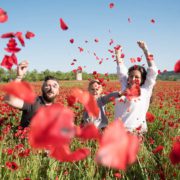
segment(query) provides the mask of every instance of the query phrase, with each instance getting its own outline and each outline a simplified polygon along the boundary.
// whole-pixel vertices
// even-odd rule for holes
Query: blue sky
[[[0,6],[8,13],[9,19],[6,23],[0,23],[0,34],[20,31],[24,34],[28,31],[34,32],[36,37],[29,40],[25,40],[26,46],[22,47],[18,44],[22,49],[17,55],[19,61],[28,60],[30,64],[29,70],[35,69],[41,71],[46,69],[65,72],[75,69],[79,66],[85,67],[83,70],[90,73],[94,71],[102,73],[116,73],[116,65],[107,49],[112,49],[117,44],[122,45],[125,56],[125,62],[129,68],[132,64],[129,62],[131,57],[137,57],[142,55],[142,51],[137,47],[136,40],[143,40],[147,42],[150,52],[153,53],[158,68],[162,71],[165,69],[172,70],[176,61],[180,58],[180,8],[180,0],[31,0],[27,1],[23,0],[0,0]],[[8,41],[7,39],[0,39],[0,58],[3,59],[4,55],[8,54],[4,49]],[[60,27],[59,20],[62,17],[69,27],[68,31],[63,31]],[[98,61],[92,53],[96,53],[99,58],[103,58],[103,62],[100,66]],[[70,65],[73,59],[78,59],[74,66]],[[80,54],[78,47],[82,47],[85,51]],[[109,6],[110,3],[115,3],[114,8],[110,9]],[[115,40],[113,45],[109,45],[110,39]],[[68,41],[74,37],[74,43],[72,44]],[[98,38],[99,42],[95,44],[94,39]],[[154,24],[149,21],[152,19],[156,20]],[[143,60],[140,64],[146,63],[144,56]],[[131,23],[127,22],[129,17],[131,18]],[[89,43],[84,43],[86,39]]]

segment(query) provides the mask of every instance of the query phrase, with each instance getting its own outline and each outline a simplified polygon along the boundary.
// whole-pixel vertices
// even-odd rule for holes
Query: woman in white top
[[[139,83],[141,93],[139,97],[130,100],[124,96],[118,99],[116,99],[115,108],[115,119],[122,119],[123,122],[128,131],[142,133],[147,132],[146,114],[148,110],[152,93],[153,88],[156,82],[156,78],[158,73],[157,67],[156,67],[153,59],[153,55],[149,53],[146,44],[142,41],[138,41],[137,43],[144,53],[147,61],[148,67],[147,72],[143,66],[134,65],[127,70],[121,57],[121,49],[117,50],[118,49],[115,50],[117,63],[117,73],[119,80],[121,84],[121,90],[122,92],[129,88],[135,83]]]

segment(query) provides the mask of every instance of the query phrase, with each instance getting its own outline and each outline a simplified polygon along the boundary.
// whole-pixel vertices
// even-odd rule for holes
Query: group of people
[[[96,98],[99,109],[99,118],[94,118],[88,115],[88,111],[83,113],[83,124],[89,123],[93,123],[98,129],[104,129],[108,124],[108,120],[105,114],[105,106],[111,99],[113,96],[115,99],[115,120],[122,120],[124,124],[128,131],[132,132],[139,128],[140,132],[143,133],[147,132],[146,116],[149,106],[153,88],[155,84],[158,71],[151,54],[150,54],[146,45],[143,41],[137,41],[138,45],[143,51],[147,61],[148,69],[146,70],[143,66],[135,65],[131,67],[127,70],[121,57],[122,49],[115,49],[116,60],[117,64],[117,73],[121,86],[121,90],[118,92],[113,92],[106,95],[102,95],[102,86],[100,82],[96,79],[90,81],[88,87],[88,91]],[[53,104],[56,98],[59,94],[59,84],[57,79],[51,76],[47,76],[44,80],[42,87],[42,95],[37,97],[33,104],[29,104],[20,99],[10,95],[5,95],[5,102],[15,108],[22,110],[22,116],[20,124],[24,129],[29,125],[32,118],[37,111],[41,106],[49,106]],[[28,61],[24,61],[18,65],[17,70],[17,77],[14,81],[21,81],[26,73],[28,66]],[[125,95],[128,89],[132,87],[134,84],[138,84],[140,87],[140,95],[136,98],[129,100]]]

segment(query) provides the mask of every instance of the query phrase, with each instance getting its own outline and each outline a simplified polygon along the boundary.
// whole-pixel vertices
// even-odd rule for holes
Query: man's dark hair
[[[140,86],[144,84],[146,79],[147,73],[146,69],[142,66],[138,65],[135,65],[131,67],[128,69],[128,74],[129,76],[131,72],[135,70],[138,70],[141,74],[141,82]]]
[[[53,80],[58,82],[58,79],[56,77],[49,75],[44,78],[44,82],[48,81],[49,80]]]

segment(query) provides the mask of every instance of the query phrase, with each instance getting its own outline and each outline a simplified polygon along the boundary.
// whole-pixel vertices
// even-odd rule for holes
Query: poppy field
[[[180,179],[179,169],[180,155],[180,132],[179,128],[180,116],[180,83],[176,82],[158,81],[153,91],[152,103],[147,114],[148,131],[144,136],[140,143],[136,143],[136,137],[125,133],[121,123],[116,125],[120,127],[121,132],[116,131],[113,121],[114,113],[114,100],[106,106],[106,114],[109,120],[109,125],[106,131],[99,132],[93,127],[87,127],[73,138],[70,143],[68,138],[60,140],[56,139],[56,135],[52,135],[47,131],[40,135],[41,138],[37,141],[31,139],[39,133],[42,133],[41,126],[33,126],[33,122],[30,131],[28,128],[23,130],[18,127],[21,115],[20,111],[12,108],[3,102],[4,93],[2,90],[4,84],[0,84],[0,97],[1,101],[0,110],[0,165],[1,169],[0,174],[0,179],[21,179],[25,180],[34,179],[121,179]],[[57,102],[65,105],[60,112],[53,112],[62,114],[62,119],[66,120],[67,128],[70,118],[76,126],[80,128],[82,117],[82,113],[84,108],[81,103],[76,103],[72,106],[69,97],[72,89],[77,87],[83,90],[87,90],[88,81],[62,81],[60,84],[60,94],[57,99]],[[104,94],[111,91],[118,91],[120,87],[118,81],[109,81],[104,84]],[[37,95],[41,93],[41,82],[32,83]],[[41,110],[41,116],[44,121],[52,119],[53,114],[47,114]],[[64,149],[55,149],[50,153],[48,147],[47,142],[55,146],[64,146]],[[117,141],[116,145],[112,146],[109,141]],[[112,158],[112,162],[108,164],[108,158]],[[103,156],[102,152],[106,151],[107,155]],[[55,139],[50,141],[49,137],[54,137]],[[69,112],[74,112],[72,117]],[[54,131],[57,126],[52,126]],[[41,139],[46,138],[46,143]],[[101,142],[97,139],[101,136]]]

